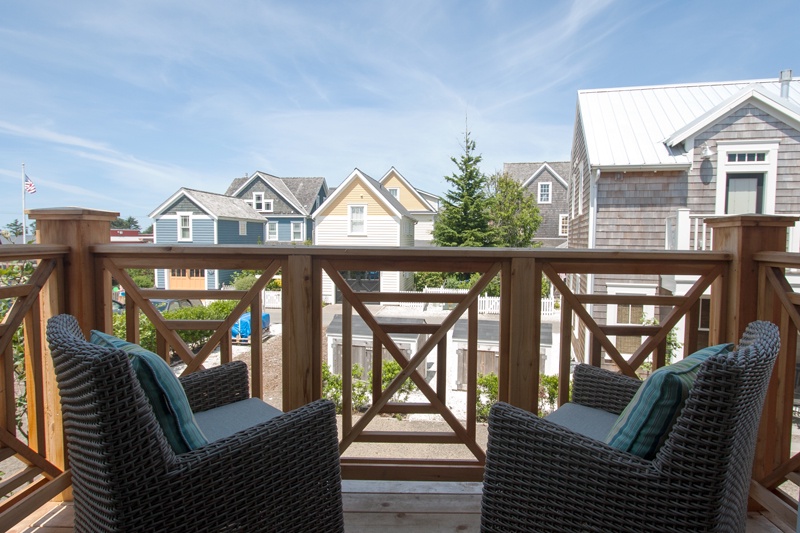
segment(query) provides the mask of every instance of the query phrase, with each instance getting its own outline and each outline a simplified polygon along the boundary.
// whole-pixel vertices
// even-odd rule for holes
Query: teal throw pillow
[[[205,445],[208,441],[197,424],[182,385],[164,360],[156,354],[137,345],[99,331],[92,330],[90,340],[93,344],[121,350],[128,354],[133,368],[141,386],[168,441],[176,453],[181,454]]]
[[[712,355],[728,353],[733,349],[734,344],[721,344],[701,349],[683,360],[656,370],[646,379],[630,402],[620,415],[606,438],[606,442],[613,447],[651,460],[661,445],[666,439],[688,396],[702,362]]]

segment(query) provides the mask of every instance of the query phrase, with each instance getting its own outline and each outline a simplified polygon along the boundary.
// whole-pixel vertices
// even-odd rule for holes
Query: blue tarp
[[[251,315],[249,312],[242,315],[234,324],[231,329],[233,339],[234,338],[249,338],[251,334]],[[262,330],[266,330],[270,324],[270,317],[268,313],[262,313]]]

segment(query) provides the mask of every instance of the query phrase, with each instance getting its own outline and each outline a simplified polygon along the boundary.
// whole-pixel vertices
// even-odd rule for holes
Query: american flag
[[[26,192],[32,194],[36,192],[36,187],[35,185],[30,178],[26,175],[25,174],[24,187]]]

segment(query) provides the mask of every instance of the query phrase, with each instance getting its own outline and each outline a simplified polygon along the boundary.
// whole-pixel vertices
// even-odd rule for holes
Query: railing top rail
[[[40,259],[51,258],[63,255],[69,252],[70,248],[65,245],[20,244],[13,244],[11,245],[4,245],[0,246],[0,261],[7,261],[33,259]]]
[[[148,245],[116,243],[89,246],[94,255],[121,258],[173,259],[176,264],[183,258],[235,257],[248,258],[307,255],[324,257],[333,260],[361,258],[388,259],[396,261],[399,256],[413,260],[428,259],[461,260],[465,259],[492,261],[499,259],[528,258],[556,261],[596,261],[617,262],[621,260],[632,261],[663,261],[671,263],[715,261],[727,261],[732,258],[731,254],[719,252],[646,250],[624,251],[610,249],[574,250],[555,248],[537,248],[533,249],[511,248],[416,247],[366,247],[318,246],[202,245],[185,244],[181,245]]]
[[[754,259],[759,262],[768,263],[774,266],[780,266],[788,268],[800,268],[800,253],[788,252],[762,252],[754,254]]]

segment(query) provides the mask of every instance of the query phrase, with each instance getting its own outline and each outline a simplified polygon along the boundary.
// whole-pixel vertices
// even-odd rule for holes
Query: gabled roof
[[[306,178],[282,178],[283,182],[301,204],[307,213],[310,213],[318,196],[320,189],[324,189],[327,194],[327,186],[325,178],[318,177],[316,178],[312,177]]]
[[[257,170],[251,177],[236,178],[232,181],[225,193],[228,196],[235,196],[248,187],[256,180],[261,180],[271,188],[288,204],[301,214],[308,215],[314,203],[318,192],[321,187],[326,187],[325,179],[316,177],[312,178],[281,178]]]
[[[392,175],[395,175],[418,200],[432,212],[436,212],[436,210],[418,190],[393,166],[383,175],[379,182],[381,185],[385,185]]]
[[[254,221],[264,223],[264,217],[241,199],[219,194],[185,188],[181,188],[147,216],[154,218],[158,216],[182,196],[186,197],[211,217],[215,219],[228,219]]]
[[[353,172],[330,194],[322,204],[311,216],[315,218],[332,204],[339,201],[339,199],[344,193],[352,182],[357,180],[361,182],[366,188],[372,192],[377,201],[383,205],[397,216],[402,217],[407,217],[416,220],[402,204],[387,191],[380,183],[361,171],[356,167]]]
[[[756,80],[591,90],[578,91],[578,117],[582,125],[590,166],[603,169],[649,168],[666,169],[684,169],[690,167],[691,159],[681,143],[692,138],[734,109],[746,103],[752,103],[794,126],[793,121],[800,121],[798,106],[800,102],[800,80],[791,80],[788,99],[782,98],[780,81],[776,79]]]
[[[568,188],[567,180],[563,176],[569,176],[570,166],[569,161],[563,162],[544,162],[522,163],[504,163],[503,172],[507,174],[517,181],[521,183],[523,187],[528,187],[530,183],[537,179],[546,171],[556,179],[561,184],[564,189]]]

